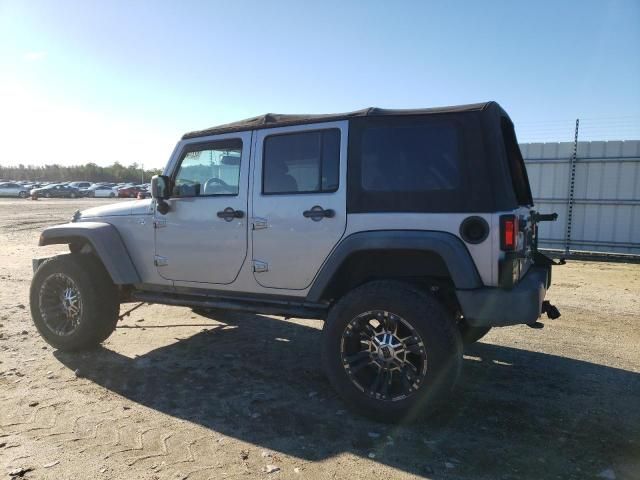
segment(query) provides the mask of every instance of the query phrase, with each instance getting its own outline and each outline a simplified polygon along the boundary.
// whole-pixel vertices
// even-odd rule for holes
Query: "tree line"
[[[4,166],[0,165],[0,179],[6,180],[47,181],[52,182],[75,181],[106,182],[120,183],[125,182],[141,183],[143,176],[141,166],[136,163],[126,166],[116,162],[109,166],[100,166],[94,163],[72,166],[64,166],[56,164],[38,166],[30,165]],[[162,169],[144,169],[144,182],[149,182],[151,176],[162,173]]]

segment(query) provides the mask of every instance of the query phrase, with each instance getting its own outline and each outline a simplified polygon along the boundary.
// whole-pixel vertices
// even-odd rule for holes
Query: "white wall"
[[[640,141],[594,141],[590,142],[579,142],[576,162],[570,249],[577,250],[640,254]],[[573,152],[573,142],[556,143],[532,143],[520,145],[527,168],[537,212],[546,213],[558,212],[558,221],[540,225],[540,248],[564,249],[569,197],[570,160]]]

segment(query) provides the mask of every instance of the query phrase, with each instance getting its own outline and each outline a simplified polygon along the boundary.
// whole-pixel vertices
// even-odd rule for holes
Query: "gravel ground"
[[[392,478],[477,479],[563,478],[636,479],[640,477],[640,265],[573,262],[554,270],[554,285],[548,296],[563,314],[539,331],[522,326],[492,330],[479,344],[467,349],[460,385],[446,408],[431,420],[408,426],[381,425],[349,413],[325,380],[318,361],[321,322],[246,314],[207,319],[183,308],[144,306],[125,319],[101,349],[83,354],[62,354],[45,345],[31,323],[28,302],[32,257],[59,251],[60,247],[36,247],[41,228],[68,220],[75,209],[109,202],[98,199],[25,201],[1,199],[0,210],[0,477],[14,472],[27,478],[205,479],[210,478]]]

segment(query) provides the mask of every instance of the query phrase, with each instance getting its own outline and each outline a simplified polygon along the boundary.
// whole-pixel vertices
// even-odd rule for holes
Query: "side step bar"
[[[190,295],[144,291],[134,291],[131,295],[132,299],[136,301],[169,305],[237,311],[289,317],[313,319],[325,319],[328,309],[327,305],[316,303],[296,303],[292,302],[246,299],[242,299],[231,297]]]

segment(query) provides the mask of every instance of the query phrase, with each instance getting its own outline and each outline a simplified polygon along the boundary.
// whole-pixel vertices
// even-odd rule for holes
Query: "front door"
[[[260,130],[256,132],[256,149],[253,180],[252,215],[253,228],[252,232],[254,272],[255,279],[262,287],[282,289],[303,289],[307,288],[331,251],[343,235],[346,227],[346,161],[348,121]]]
[[[249,157],[252,134],[247,132],[209,137],[205,143],[201,139],[185,142],[180,150],[171,175],[174,186],[171,198],[167,200],[170,208],[166,215],[155,212],[155,260],[159,274],[168,280],[216,284],[230,284],[236,279],[247,254],[247,216]]]

